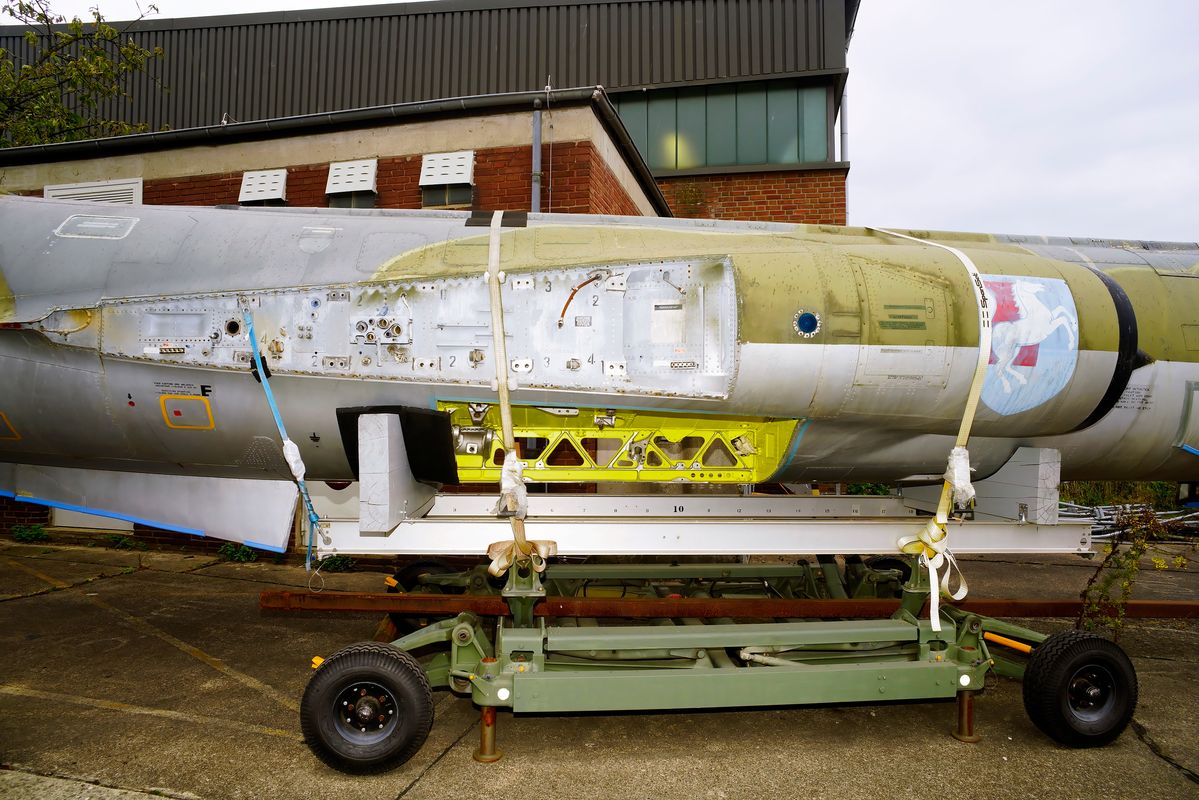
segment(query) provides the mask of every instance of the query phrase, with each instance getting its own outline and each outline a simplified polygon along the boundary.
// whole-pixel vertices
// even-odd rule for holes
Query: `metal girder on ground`
[[[603,517],[530,517],[525,522],[528,539],[555,541],[560,556],[611,555],[730,555],[900,553],[896,543],[902,538],[916,536],[925,528],[926,518],[779,519],[768,516],[681,518],[613,516]],[[491,543],[511,538],[509,521],[493,517],[427,517],[402,523],[386,536],[361,536],[357,520],[322,521],[316,547],[319,553],[441,555],[485,553]],[[954,553],[1090,553],[1090,524],[1047,525],[995,522],[951,522],[947,528]],[[680,498],[680,506],[687,506],[690,498]]]
[[[884,517],[903,518],[916,516],[918,511],[905,505],[903,497],[888,495],[753,495],[676,494],[638,495],[531,493],[528,498],[530,517],[606,517],[621,515],[633,518],[700,519],[715,517],[738,518],[869,518]],[[439,494],[427,518],[494,517],[495,496],[474,494]]]
[[[769,598],[613,598],[547,597],[534,607],[534,615],[540,617],[713,618],[724,617],[744,619],[793,618],[890,617],[899,606],[899,600],[875,599],[843,600],[804,600]],[[508,603],[499,595],[378,594],[372,593],[266,590],[260,594],[260,607],[266,610],[301,611],[387,612],[413,616],[452,615],[467,611],[483,616],[507,616],[510,612]],[[1004,599],[969,599],[955,604],[959,609],[984,616],[1009,617],[1075,617],[1081,612],[1082,602],[1071,600]],[[1131,618],[1199,618],[1199,602],[1188,601],[1132,600],[1125,605],[1124,615]]]

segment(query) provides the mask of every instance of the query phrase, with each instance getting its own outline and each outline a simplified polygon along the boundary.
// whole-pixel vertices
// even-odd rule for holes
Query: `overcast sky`
[[[863,0],[849,54],[850,146],[849,223],[981,231],[1199,241],[1199,3],[1194,0],[1012,0],[981,2],[958,0]],[[204,0],[158,0],[160,18],[314,7],[370,5],[362,0]],[[115,20],[138,15],[133,0],[52,0],[59,13],[84,15],[97,1],[106,17]]]

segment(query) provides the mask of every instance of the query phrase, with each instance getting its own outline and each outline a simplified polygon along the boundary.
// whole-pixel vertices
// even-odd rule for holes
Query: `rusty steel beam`
[[[888,617],[899,607],[899,600],[877,599],[839,600],[805,600],[766,598],[606,598],[549,597],[537,604],[533,614],[545,617],[706,618],[857,618]],[[351,592],[266,590],[260,594],[260,609],[276,611],[384,612],[415,616],[436,615],[448,616],[467,611],[483,616],[506,616],[509,612],[508,605],[499,595],[380,594]],[[956,608],[986,616],[1003,617],[1076,617],[1083,605],[1077,600],[1003,599],[977,599],[954,603]],[[1125,605],[1125,616],[1132,618],[1199,618],[1199,602],[1184,601],[1132,600]]]

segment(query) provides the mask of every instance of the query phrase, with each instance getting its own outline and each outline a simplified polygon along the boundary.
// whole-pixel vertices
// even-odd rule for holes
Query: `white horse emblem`
[[[992,409],[1002,414],[1013,414],[1042,404],[1060,392],[1072,375],[1077,358],[1078,338],[1077,312],[1068,287],[1060,279],[990,276],[983,280],[992,312],[992,367],[984,384],[983,399]]]

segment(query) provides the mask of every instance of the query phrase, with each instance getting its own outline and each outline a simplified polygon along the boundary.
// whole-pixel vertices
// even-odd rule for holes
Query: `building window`
[[[664,171],[726,166],[778,165],[829,161],[829,121],[828,108],[829,88],[825,86],[802,86],[790,80],[646,91],[614,96],[614,102],[627,129],[651,169]]]
[[[470,207],[473,202],[473,181],[474,151],[459,151],[455,152],[429,154],[423,155],[419,184],[422,196],[422,208],[457,208]]]
[[[71,184],[44,186],[43,193],[44,198],[118,204],[142,204],[143,182],[141,178],[134,178]]]
[[[331,163],[325,190],[330,208],[373,208],[376,202],[377,190],[377,158]]]
[[[328,195],[328,208],[336,208],[367,209],[376,207],[377,193],[372,191],[360,191],[358,192],[344,192]]]
[[[473,203],[473,186],[461,184],[451,184],[425,187],[421,187],[422,203],[422,208],[469,208]]]
[[[286,190],[287,170],[283,169],[244,172],[242,180],[238,201],[242,206],[283,206],[286,202]]]

